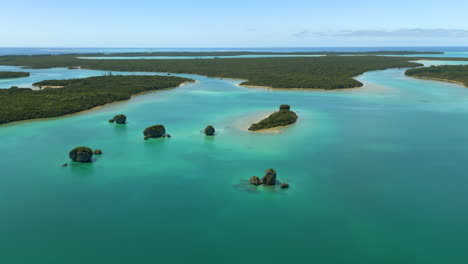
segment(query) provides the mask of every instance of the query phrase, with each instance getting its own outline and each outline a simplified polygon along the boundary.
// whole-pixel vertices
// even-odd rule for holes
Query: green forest
[[[0,71],[0,79],[9,78],[27,77],[31,75],[30,74],[29,72],[18,72],[4,71]]]
[[[0,56],[0,65],[10,65],[25,66],[33,68],[66,67],[79,67],[89,69],[117,71],[134,71],[157,72],[188,73],[217,77],[236,78],[248,80],[242,85],[267,86],[275,88],[305,88],[334,89],[358,87],[364,85],[353,78],[365,72],[373,70],[381,70],[389,68],[411,67],[422,66],[421,64],[410,62],[411,58],[399,57],[369,56],[334,56],[310,57],[250,58],[198,59],[189,59],[173,60],[169,59],[155,60],[88,60],[78,59],[72,55],[49,56],[42,55],[38,56]]]
[[[425,78],[442,79],[462,83],[468,87],[468,65],[457,65],[455,66],[434,66],[407,70],[405,73],[408,76],[414,77]]]
[[[176,87],[185,82],[189,82],[193,80],[184,78],[164,76],[123,76],[115,75],[113,76],[92,77],[83,79],[55,80],[44,81],[33,84],[37,86],[65,86],[62,88],[48,88],[40,90],[34,90],[27,88],[20,88],[0,89],[0,124],[16,121],[39,118],[54,117],[75,113],[98,106],[117,101],[130,99],[131,96],[142,92],[167,88]]]
[[[379,51],[357,52],[257,52],[235,51],[227,51],[225,52],[145,52],[126,53],[110,54],[90,54],[82,55],[82,57],[90,56],[93,57],[97,56],[108,57],[118,56],[119,57],[160,56],[228,56],[251,55],[326,55],[330,56],[339,55],[401,55],[424,54],[443,54],[443,52],[428,52],[406,51]]]

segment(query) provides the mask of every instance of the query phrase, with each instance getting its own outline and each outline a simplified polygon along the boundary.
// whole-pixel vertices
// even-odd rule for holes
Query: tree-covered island
[[[33,85],[40,86],[61,86],[64,88],[47,88],[40,90],[34,90],[27,88],[20,88],[0,89],[0,124],[16,121],[39,118],[56,117],[79,112],[116,101],[127,100],[133,95],[144,92],[169,88],[176,87],[186,82],[191,82],[192,80],[178,77],[160,76],[120,76],[109,76],[93,77],[81,79],[59,80],[49,80],[36,83]]]
[[[44,68],[78,66],[84,69],[89,69],[113,71],[134,71],[157,72],[188,73],[216,77],[235,78],[247,80],[241,85],[252,86],[265,86],[275,88],[335,89],[360,87],[364,84],[352,78],[368,71],[392,68],[415,67],[423,65],[409,61],[414,58],[400,57],[370,56],[334,56],[312,57],[240,58],[206,59],[181,59],[177,60],[167,59],[149,60],[139,59],[117,60],[79,59],[74,55],[61,55],[55,56],[39,55],[37,56],[0,56],[0,65],[8,65],[25,66],[33,68]]]
[[[4,71],[0,71],[0,79],[14,78],[25,77],[31,76],[29,72],[18,72]]]
[[[297,121],[298,117],[296,113],[290,110],[290,106],[288,105],[281,105],[279,109],[279,111],[275,112],[259,122],[251,125],[249,128],[250,131],[254,131],[271,128],[276,127],[289,125],[294,123]]]

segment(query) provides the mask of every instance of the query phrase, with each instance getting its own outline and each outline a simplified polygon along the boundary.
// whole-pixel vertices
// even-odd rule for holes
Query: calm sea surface
[[[465,263],[468,258],[467,172],[468,168],[468,89],[456,84],[414,79],[404,76],[404,68],[364,73],[356,79],[366,83],[363,88],[340,91],[277,91],[240,87],[237,80],[217,79],[185,74],[181,75],[198,81],[179,88],[145,94],[124,102],[111,104],[98,109],[69,117],[17,123],[0,126],[0,171],[0,263],[90,263],[357,263],[361,264],[390,263]],[[282,103],[290,104],[300,117],[298,123],[274,133],[253,133],[245,131],[246,126],[276,109]],[[31,77],[0,81],[0,87],[27,86],[39,80],[99,76],[105,71],[54,69],[26,70],[32,73]],[[104,154],[90,164],[74,164],[62,169],[62,163],[69,162],[68,150],[81,145],[102,149]],[[288,182],[292,188],[286,190],[250,186],[247,180],[254,175],[262,176],[265,170],[272,167],[277,170],[279,180]],[[153,124],[164,124],[173,138],[143,141],[142,130]],[[120,112],[128,116],[128,125],[109,124],[107,120]],[[220,133],[214,137],[206,137],[200,131],[210,123]],[[2,66],[0,70],[23,70],[16,67]]]

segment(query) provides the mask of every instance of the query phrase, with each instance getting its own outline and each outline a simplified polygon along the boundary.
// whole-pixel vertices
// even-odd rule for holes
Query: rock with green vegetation
[[[296,113],[292,111],[290,111],[290,106],[288,105],[281,105],[280,110],[272,114],[266,118],[255,124],[252,124],[249,128],[250,131],[254,131],[258,130],[271,128],[275,127],[284,126],[295,123],[297,121],[298,117]]]
[[[280,110],[290,110],[290,105],[284,104],[282,105],[280,105]]]
[[[166,135],[166,131],[164,126],[162,125],[155,125],[145,129],[143,133],[144,135],[144,139],[146,140],[150,138],[158,138],[162,137]]]
[[[69,154],[70,159],[71,159],[76,162],[84,162],[84,163],[92,161],[93,153],[92,149],[91,149],[87,147],[81,146],[82,147],[78,147],[70,151]]]
[[[213,136],[215,133],[215,128],[213,126],[209,125],[204,129],[204,133],[208,136]]]
[[[262,183],[261,179],[257,176],[254,176],[250,178],[249,182],[252,184],[257,186],[262,184]]]
[[[102,155],[102,150],[98,149],[96,150],[94,150],[94,154],[97,155]]]
[[[265,174],[265,175],[262,179],[262,183],[265,185],[275,185],[276,183],[276,177],[277,175],[275,170],[273,169],[268,169]]]
[[[127,117],[125,115],[121,114],[120,115],[116,115],[113,119],[117,124],[126,124],[126,121]]]

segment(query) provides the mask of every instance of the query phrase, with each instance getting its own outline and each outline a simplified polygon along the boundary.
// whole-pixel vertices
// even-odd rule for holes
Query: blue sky
[[[136,0],[132,1],[84,0],[79,1],[53,0],[0,0],[0,47],[7,47],[261,47],[350,46],[466,46],[468,42],[468,24],[466,20],[468,1],[440,0],[394,0],[390,1],[376,0],[356,0],[352,1],[338,0],[319,1],[307,0],[234,0],[230,1],[196,0]]]

